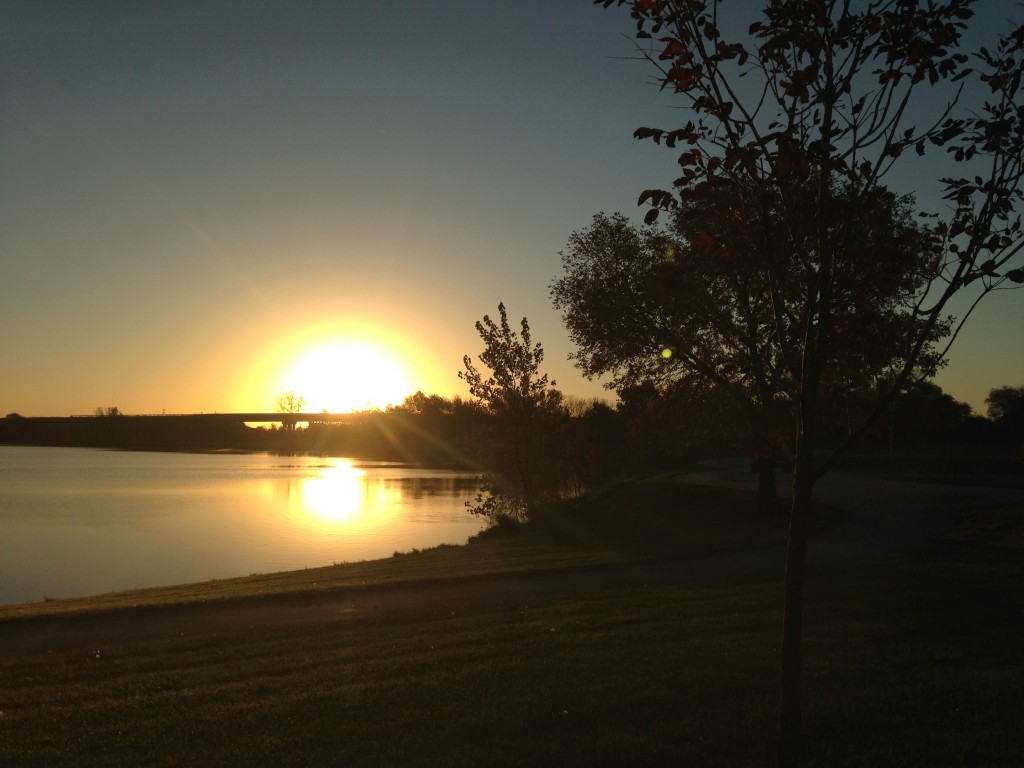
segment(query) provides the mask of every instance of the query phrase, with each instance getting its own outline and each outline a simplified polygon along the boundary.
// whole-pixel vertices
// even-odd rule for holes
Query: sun
[[[384,408],[389,405],[398,405],[413,391],[410,381],[402,366],[386,353],[377,348],[360,343],[342,342],[319,346],[299,358],[284,378],[283,389],[305,399],[303,410],[308,413],[330,412],[337,413]]]

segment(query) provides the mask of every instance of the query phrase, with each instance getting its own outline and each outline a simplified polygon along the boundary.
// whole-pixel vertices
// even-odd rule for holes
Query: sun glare
[[[400,404],[412,391],[409,379],[402,367],[386,354],[373,347],[355,343],[336,343],[318,347],[299,359],[290,370],[284,382],[283,390],[292,392],[306,401],[303,410],[308,413],[329,412],[334,413],[383,408],[390,404]]]

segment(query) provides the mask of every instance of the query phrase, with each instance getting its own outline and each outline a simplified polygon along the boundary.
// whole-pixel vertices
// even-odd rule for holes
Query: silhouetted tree
[[[722,177],[706,197],[680,202],[667,232],[650,226],[638,230],[622,214],[595,216],[591,228],[573,233],[562,256],[565,275],[551,284],[551,295],[579,350],[572,357],[587,376],[611,374],[610,387],[620,388],[650,380],[672,395],[667,401],[686,406],[687,395],[705,402],[705,407],[691,410],[690,445],[710,440],[700,427],[743,435],[741,445],[755,458],[759,474],[759,507],[774,511],[777,503],[775,468],[794,432],[794,389],[775,341],[775,310],[781,295],[764,290],[763,264],[767,245],[782,238],[772,233],[784,225],[776,214],[755,206],[756,190],[750,184]],[[836,281],[836,337],[822,380],[823,404],[842,403],[849,418],[856,389],[869,390],[901,362],[900,348],[910,319],[898,307],[907,284],[922,283],[935,258],[929,237],[910,218],[909,203],[880,192],[858,219],[847,230],[844,255],[857,260],[871,253],[880,263],[868,278]],[[792,251],[772,256],[781,270],[796,271],[798,254]],[[833,208],[844,206],[848,189],[829,188]]]
[[[277,398],[277,412],[283,414],[288,415],[301,413],[306,404],[304,396],[298,395],[292,391],[288,391]],[[296,421],[291,419],[286,419],[282,421],[282,429],[287,432],[294,432],[296,425]]]
[[[623,439],[622,419],[606,402],[597,398],[586,399],[570,396],[563,399],[562,407],[563,413],[558,440],[557,460],[560,474],[564,479],[567,491],[574,496],[580,496],[587,490],[612,477],[618,470]]]
[[[634,418],[644,411],[652,400],[658,396],[658,389],[652,381],[643,381],[642,383],[623,387],[618,390],[618,398],[617,409],[628,419]]]
[[[120,416],[122,414],[118,407],[114,406],[110,406],[108,407],[97,407],[94,412],[95,416],[107,417]]]
[[[450,399],[437,395],[427,395],[420,391],[406,397],[402,404],[388,407],[386,416],[398,419],[391,426],[390,439],[398,444],[405,453],[405,460],[423,463],[461,466],[474,464],[470,453],[470,437],[478,426],[482,412],[479,406],[456,396]]]
[[[1021,218],[1014,215],[1024,174],[1024,114],[1018,98],[1024,66],[1024,28],[1013,24],[994,45],[976,52],[977,69],[968,68],[960,37],[973,13],[970,0],[886,0],[857,4],[835,0],[770,0],[758,13],[751,4],[728,5],[728,28],[747,30],[745,38],[729,39],[719,18],[720,0],[595,0],[604,6],[629,5],[640,40],[650,41],[641,52],[660,70],[662,87],[678,95],[690,109],[688,123],[676,129],[639,128],[634,135],[683,150],[676,156],[681,169],[673,190],[646,190],[639,202],[652,204],[646,222],[682,204],[716,199],[724,176],[742,179],[743,190],[753,190],[732,229],[746,225],[742,213],[761,210],[760,221],[778,221],[782,225],[759,227],[762,246],[754,251],[760,293],[770,298],[773,320],[769,342],[781,363],[797,416],[795,469],[786,570],[782,648],[779,762],[794,767],[799,761],[801,628],[808,524],[814,484],[913,376],[953,296],[970,296],[970,307],[1007,281],[1024,282],[1024,271],[1011,262],[1021,254]],[[969,163],[971,172],[938,180],[951,207],[947,217],[932,216],[937,257],[925,281],[907,283],[892,307],[908,318],[898,368],[873,392],[873,405],[844,442],[822,460],[815,455],[820,427],[820,410],[845,313],[855,318],[862,308],[843,301],[843,286],[871,278],[880,265],[873,253],[851,253],[847,236],[856,227],[876,227],[871,207],[884,192],[885,175],[913,155],[923,155],[935,147],[946,147],[951,161]],[[985,95],[971,104],[958,104],[956,94],[929,119],[912,99],[933,86],[970,78]],[[714,244],[729,233],[709,218],[705,235]],[[920,127],[907,122],[924,117]]]
[[[986,399],[988,417],[992,420],[996,429],[998,438],[1002,444],[1012,449],[1022,447],[1024,443],[1024,386],[1016,387],[1005,386],[991,389]]]
[[[306,403],[304,396],[298,395],[292,391],[287,391],[278,398],[276,404],[278,413],[289,414],[301,413]]]
[[[564,413],[561,407],[561,395],[540,368],[544,355],[541,343],[533,344],[527,319],[522,319],[519,334],[510,327],[504,305],[499,303],[499,322],[486,315],[475,326],[485,346],[479,358],[485,369],[476,368],[469,355],[464,356],[465,369],[457,375],[468,384],[471,395],[479,400],[490,417],[485,420],[477,446],[488,473],[473,511],[495,520],[526,520],[543,501],[556,495],[563,480],[556,475],[554,444]]]
[[[959,428],[966,423],[971,414],[971,407],[966,403],[958,401],[932,382],[919,382],[907,391],[898,395],[893,399],[888,417],[893,449],[898,444],[910,447],[932,446],[949,441]]]

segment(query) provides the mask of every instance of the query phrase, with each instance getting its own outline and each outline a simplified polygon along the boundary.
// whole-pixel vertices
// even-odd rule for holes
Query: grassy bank
[[[302,593],[437,580],[456,580],[502,573],[522,573],[624,563],[655,559],[699,557],[722,552],[778,544],[785,540],[785,520],[752,514],[754,499],[751,494],[680,485],[666,478],[652,477],[615,485],[591,500],[573,502],[529,526],[487,531],[466,546],[454,546],[401,554],[382,560],[340,564],[297,571],[250,576],[64,600],[57,600],[0,607],[0,620],[7,618],[111,610],[130,607],[216,601],[285,593]],[[834,524],[836,515],[822,513],[821,524]]]
[[[184,637],[75,652],[0,659],[0,765],[769,765],[773,763],[778,628],[781,620],[780,584],[773,579],[718,587],[664,584],[525,601],[508,597],[471,608],[457,603],[399,614],[336,618],[309,626]],[[968,515],[946,542],[921,551],[816,573],[809,585],[806,618],[806,766],[1017,765],[1024,748],[1019,714],[1024,708],[1021,510]],[[545,534],[487,536],[478,544],[511,557],[547,540],[549,549],[609,551],[632,558],[664,548],[676,504],[658,514],[656,500],[669,501],[666,489],[652,488],[649,507],[633,512],[633,541],[612,547],[599,506],[588,506],[594,526],[560,522]],[[724,529],[750,513],[727,508],[743,499],[711,496],[685,510],[710,536],[716,519]],[[719,546],[735,546],[734,533],[720,531]],[[777,525],[747,523],[771,536]],[[439,558],[474,549],[438,550]],[[396,566],[418,555],[384,561]]]

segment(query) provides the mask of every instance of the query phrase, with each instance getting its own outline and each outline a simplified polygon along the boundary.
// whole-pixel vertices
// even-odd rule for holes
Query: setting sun
[[[292,392],[298,397],[304,398],[304,411],[341,413],[350,411],[383,408],[390,404],[400,404],[413,390],[405,370],[390,356],[376,348],[356,343],[346,342],[320,346],[298,359],[284,379],[283,390]]]

